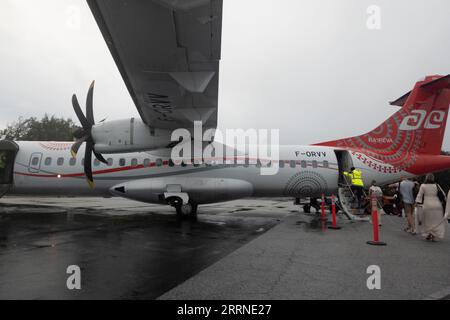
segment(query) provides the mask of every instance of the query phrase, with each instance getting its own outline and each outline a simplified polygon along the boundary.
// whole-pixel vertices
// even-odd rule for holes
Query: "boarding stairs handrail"
[[[349,197],[344,194],[344,191],[350,191],[351,196],[354,200],[355,199],[355,195],[352,189],[351,190],[351,186],[347,180],[345,176],[344,179],[345,183],[339,183],[338,186],[339,197],[341,206],[343,210],[343,211],[349,220],[353,220],[366,221],[369,219],[367,217],[363,217],[354,214],[352,208],[349,207],[348,198]],[[367,196],[365,192],[363,190],[363,194],[365,198]],[[360,208],[357,209],[360,210]]]

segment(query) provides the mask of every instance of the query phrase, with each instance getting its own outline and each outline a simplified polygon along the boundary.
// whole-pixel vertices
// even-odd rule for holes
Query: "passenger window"
[[[76,158],[70,158],[69,163],[70,166],[75,166],[76,162]]]
[[[291,160],[290,162],[290,166],[291,168],[295,168],[296,166],[296,161],[295,160]]]
[[[162,167],[163,163],[162,159],[158,158],[157,160],[156,158],[156,166],[160,167],[161,165]]]
[[[61,157],[57,159],[57,164],[58,166],[62,166],[64,163],[64,158]]]
[[[144,167],[149,167],[150,165],[150,159],[144,159],[143,164]]]
[[[119,166],[125,166],[126,165],[126,161],[125,158],[120,158],[119,162]]]
[[[284,168],[285,162],[284,164],[284,160],[280,160],[279,163],[279,168]]]
[[[108,166],[112,166],[114,162],[113,158],[109,158],[107,159],[108,165]]]
[[[34,166],[38,165],[39,161],[39,158],[38,157],[34,157],[32,160],[32,165]]]
[[[325,160],[324,162],[323,160],[323,166],[324,168],[328,168],[329,166],[329,162]]]
[[[132,167],[136,167],[138,164],[138,160],[135,158],[134,157],[131,161],[131,165]]]
[[[100,165],[100,161],[98,159],[94,159],[94,166],[97,167]]]
[[[315,159],[313,162],[312,160],[312,166],[313,168],[317,168],[318,167],[318,163]]]
[[[303,168],[307,168],[307,161],[303,160],[301,162],[301,167]]]
[[[50,166],[52,162],[52,158],[51,157],[47,157],[45,160],[45,164],[46,166]]]

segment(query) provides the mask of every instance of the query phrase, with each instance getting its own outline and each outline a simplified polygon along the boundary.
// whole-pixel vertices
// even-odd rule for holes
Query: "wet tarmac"
[[[201,207],[197,221],[177,219],[171,207],[149,205],[121,199],[54,199],[10,198],[6,197],[0,200],[0,299],[155,299],[270,229],[296,210],[288,200],[245,200]],[[78,265],[81,270],[81,290],[69,290],[66,285],[68,275],[65,270],[71,265]]]
[[[382,226],[379,231],[381,240],[386,242],[387,246],[369,246],[366,241],[373,239],[373,225],[368,222],[348,220],[342,216],[337,217],[340,230],[332,230],[328,228],[329,222],[322,222],[319,214],[295,214],[285,217],[283,221],[249,243],[237,249],[219,261],[163,295],[159,299],[241,300],[246,299],[262,300],[321,299],[345,300],[378,299],[423,299],[450,300],[450,274],[446,269],[450,264],[450,235],[448,231],[444,239],[434,243],[427,241],[419,234],[414,236],[403,231],[405,224],[405,218],[382,215]],[[377,275],[379,285],[373,286],[373,271],[368,271],[375,267],[380,271]]]

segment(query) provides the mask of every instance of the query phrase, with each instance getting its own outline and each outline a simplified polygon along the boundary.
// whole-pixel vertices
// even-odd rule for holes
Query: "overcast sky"
[[[219,102],[219,128],[279,128],[281,143],[306,144],[363,133],[374,128],[397,109],[387,104],[409,91],[417,80],[427,74],[450,74],[450,0],[224,0],[223,33]],[[96,79],[95,110],[97,120],[108,116],[108,120],[138,116],[137,112],[87,4],[82,0],[1,0],[0,8],[0,128],[20,117],[41,116],[45,113],[74,118],[70,100],[72,93],[77,93],[83,101],[91,80]],[[380,29],[369,29],[367,23],[371,15],[366,12],[374,4],[381,10]],[[450,151],[450,132],[447,132],[444,147]],[[76,11],[80,12],[79,25],[73,18]],[[370,20],[372,28],[377,26]]]

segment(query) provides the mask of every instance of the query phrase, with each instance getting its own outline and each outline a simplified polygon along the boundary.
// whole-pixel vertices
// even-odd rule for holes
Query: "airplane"
[[[401,108],[372,131],[358,136],[308,145],[279,145],[279,159],[272,161],[265,159],[249,159],[248,154],[236,151],[232,157],[206,160],[202,163],[177,163],[170,157],[174,145],[170,133],[179,128],[193,129],[193,123],[200,121],[205,129],[213,129],[217,127],[218,87],[222,18],[222,0],[176,0],[128,1],[87,0],[90,8],[141,117],[95,123],[93,108],[94,82],[89,89],[86,101],[86,114],[82,111],[75,94],[72,98],[72,106],[82,126],[74,135],[77,141],[60,142],[0,141],[0,154],[3,164],[0,168],[0,197],[5,194],[35,196],[117,196],[149,203],[172,205],[180,216],[196,217],[198,205],[252,197],[288,197],[297,198],[336,194],[342,199],[346,198],[346,187],[342,173],[353,167],[363,171],[363,180],[367,187],[373,179],[381,186],[397,181],[402,177],[414,177],[450,168],[450,157],[441,155],[441,151],[450,103],[450,76],[430,75],[418,81],[411,91],[390,103]],[[275,175],[261,175],[260,167],[276,165],[280,168]]]

